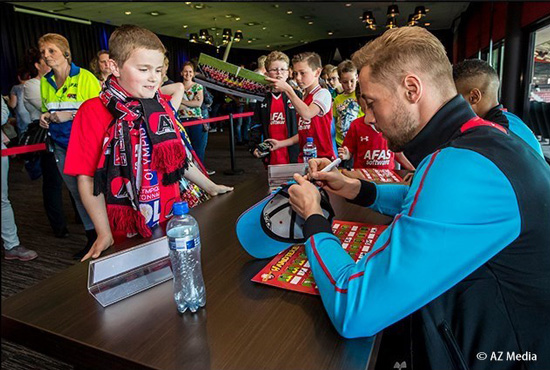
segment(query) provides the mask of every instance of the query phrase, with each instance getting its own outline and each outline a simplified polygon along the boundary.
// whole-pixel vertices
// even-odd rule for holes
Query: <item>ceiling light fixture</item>
[[[126,10],[125,15],[130,15],[133,13],[131,11],[127,11]]]
[[[292,10],[288,10],[286,13],[289,15],[290,15],[294,12]]]
[[[362,18],[363,22],[368,23],[366,24],[371,24],[375,23],[375,19],[372,11],[365,11],[363,14]]]
[[[388,17],[386,24],[386,28],[390,29],[394,28],[398,28],[397,22],[395,18],[391,17],[389,19]]]
[[[329,31],[327,32],[329,36],[331,36],[335,33],[333,31]]]
[[[397,5],[390,5],[391,6],[388,6],[387,15],[388,16],[386,17],[393,18],[399,15],[399,10]]]
[[[350,3],[346,3],[345,5],[346,7],[350,7],[353,5]]]
[[[149,13],[151,16],[158,16],[161,14],[157,11],[153,11]]]
[[[416,6],[413,15],[415,19],[415,20],[419,20],[427,15],[426,13],[430,10],[428,9],[426,9],[425,6]]]
[[[308,24],[308,25],[312,25],[315,23],[313,21],[309,21]]]
[[[410,14],[408,17],[407,26],[413,27],[411,26],[416,26],[418,22],[417,22],[415,17],[414,14]]]

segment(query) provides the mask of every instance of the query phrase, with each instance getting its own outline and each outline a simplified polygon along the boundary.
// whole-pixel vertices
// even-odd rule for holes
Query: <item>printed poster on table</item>
[[[294,291],[316,295],[319,295],[305,251],[305,248],[303,244],[293,246],[277,255],[256,275],[252,279],[252,281]],[[342,246],[355,261],[359,261],[364,255],[371,251],[373,245],[378,237],[387,227],[387,225],[375,225],[353,222],[340,221],[334,220],[332,227],[333,233],[341,240]]]
[[[396,183],[404,181],[397,173],[392,170],[386,169],[364,168],[360,168],[358,169],[353,169],[343,174],[347,175],[348,174],[352,177],[363,179],[370,181],[381,183]]]
[[[223,61],[208,55],[201,53],[198,62],[197,73],[194,78],[196,82],[208,88],[214,89],[222,92],[228,94],[248,99],[254,99],[258,101],[263,101],[267,93],[271,90],[270,83],[266,80],[264,75],[240,67]]]

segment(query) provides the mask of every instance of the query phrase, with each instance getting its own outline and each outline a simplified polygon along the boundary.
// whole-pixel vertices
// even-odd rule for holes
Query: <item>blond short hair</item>
[[[68,40],[63,36],[59,34],[53,33],[47,33],[39,38],[38,43],[40,49],[45,43],[49,43],[53,44],[59,48],[62,53],[67,59],[69,64],[72,63],[72,56]]]
[[[343,73],[347,73],[351,72],[355,74],[357,73],[357,69],[351,60],[344,60],[338,65],[337,69],[339,77],[341,78]]]
[[[131,54],[135,49],[142,48],[148,50],[155,50],[165,54],[166,50],[159,38],[153,32],[141,27],[133,25],[122,25],[115,30],[110,37],[109,42],[109,52],[110,58],[114,60],[120,67],[130,58]]]
[[[265,63],[265,69],[269,68],[272,63],[276,61],[280,61],[284,62],[288,65],[290,64],[290,60],[288,56],[284,53],[279,51],[272,51],[271,53],[266,56]]]
[[[310,68],[314,71],[318,69],[322,68],[322,64],[320,56],[317,53],[313,52],[303,52],[305,53],[300,53],[296,55],[292,58],[292,62],[293,66],[296,63],[302,62],[306,62]]]
[[[335,66],[331,64],[328,64],[323,67],[321,75],[326,74],[327,76],[331,74],[335,67]]]
[[[353,62],[359,70],[367,66],[371,68],[371,79],[377,82],[386,81],[395,85],[409,72],[419,73],[427,77],[433,86],[448,88],[456,92],[452,75],[452,68],[443,45],[432,33],[421,27],[402,27],[395,29],[390,29],[377,38],[369,42],[359,50],[352,55]]]

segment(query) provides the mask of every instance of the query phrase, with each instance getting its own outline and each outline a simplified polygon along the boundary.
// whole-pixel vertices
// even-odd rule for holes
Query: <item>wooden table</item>
[[[217,197],[193,209],[191,213],[199,222],[201,234],[203,270],[207,295],[207,305],[196,313],[178,314],[174,300],[172,282],[166,282],[106,308],[102,308],[87,291],[87,263],[80,263],[2,302],[2,337],[83,368],[106,369],[150,368],[171,369],[362,369],[374,366],[371,353],[375,343],[374,337],[349,340],[340,337],[332,325],[319,297],[288,291],[251,282],[251,278],[270,260],[254,260],[240,246],[235,233],[235,221],[243,211],[267,195],[267,178],[260,176],[237,186],[233,193]],[[338,219],[379,223],[387,223],[390,219],[336,198],[332,202]],[[143,239],[127,241],[112,251],[142,243]]]

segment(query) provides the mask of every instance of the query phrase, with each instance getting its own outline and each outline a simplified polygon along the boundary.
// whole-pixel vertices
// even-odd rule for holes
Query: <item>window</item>
[[[550,25],[549,25],[534,32],[534,54],[532,64],[529,89],[529,100],[550,102]]]

